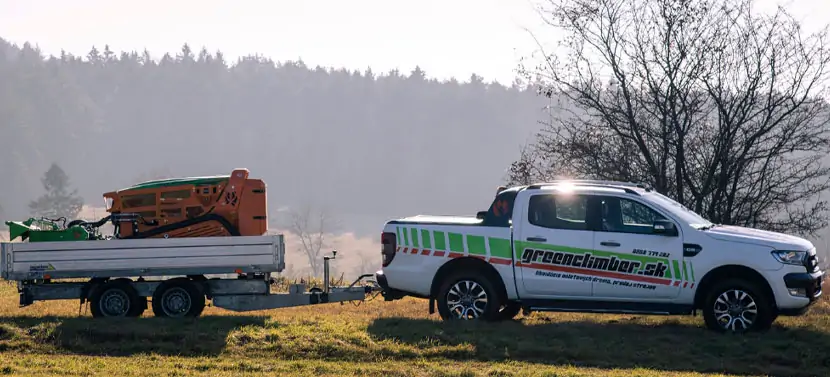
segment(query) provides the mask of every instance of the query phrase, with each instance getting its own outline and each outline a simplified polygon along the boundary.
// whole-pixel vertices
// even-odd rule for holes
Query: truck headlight
[[[772,252],[773,257],[778,261],[785,264],[798,265],[804,265],[804,262],[807,256],[807,251],[780,250],[776,250]]]

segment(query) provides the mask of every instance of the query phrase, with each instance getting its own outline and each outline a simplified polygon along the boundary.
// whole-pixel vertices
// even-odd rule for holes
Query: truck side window
[[[602,199],[602,231],[613,232],[645,234],[651,234],[654,221],[659,220],[666,220],[666,218],[650,208],[638,202],[622,198],[606,197]]]
[[[586,219],[587,209],[587,200],[585,196],[577,195],[554,195],[547,194],[531,196],[528,209],[528,220],[531,224],[542,227],[554,229],[577,230],[588,230]]]

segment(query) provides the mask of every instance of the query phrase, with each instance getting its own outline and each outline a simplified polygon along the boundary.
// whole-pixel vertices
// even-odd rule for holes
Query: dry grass
[[[830,376],[830,299],[824,299],[805,317],[781,318],[770,332],[740,336],[723,336],[704,330],[701,317],[667,317],[628,315],[550,314],[537,313],[501,324],[464,323],[447,324],[434,315],[428,316],[426,300],[408,299],[389,303],[378,299],[357,306],[334,304],[245,313],[236,313],[209,307],[200,319],[179,321],[154,318],[149,310],[142,318],[95,320],[75,301],[41,302],[26,308],[18,308],[15,288],[5,282],[0,283],[0,375],[38,376],[42,375],[163,376],[203,375],[208,376],[266,375],[335,376],[637,376],[755,375]],[[376,257],[376,241],[345,236],[334,240],[342,253],[335,265],[342,267],[349,251],[369,250]],[[293,244],[288,243],[289,261],[302,261]]]
[[[710,373],[761,375],[830,376],[830,330],[830,301],[824,299],[808,316],[779,319],[775,328],[766,333],[741,336],[722,336],[703,329],[701,317],[670,317],[626,315],[560,314],[534,314],[501,324],[465,323],[449,325],[428,314],[426,300],[407,299],[390,303],[377,299],[357,306],[334,304],[245,313],[236,313],[209,307],[202,318],[182,321],[154,318],[149,310],[143,318],[94,320],[73,301],[44,302],[18,309],[15,288],[4,283],[0,290],[0,374],[27,376],[52,375],[158,376],[183,375],[237,376],[242,375],[479,376],[692,376]]]

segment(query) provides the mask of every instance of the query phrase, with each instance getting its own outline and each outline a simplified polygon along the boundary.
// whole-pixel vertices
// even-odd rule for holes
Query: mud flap
[[[435,312],[435,299],[432,297],[430,297],[429,300],[429,314],[434,314]]]

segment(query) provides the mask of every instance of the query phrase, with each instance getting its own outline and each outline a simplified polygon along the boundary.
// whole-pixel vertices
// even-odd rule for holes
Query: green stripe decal
[[[453,252],[464,253],[463,237],[461,234],[453,233],[448,233],[449,238],[450,250]]]
[[[675,278],[679,280],[681,275],[680,269],[677,260],[672,260],[672,264],[674,269]]]
[[[488,238],[490,250],[491,257],[498,257],[510,259],[511,255],[510,241],[508,239],[496,238]]]
[[[432,249],[432,245],[430,234],[430,232],[426,230],[421,230],[422,242],[424,246],[425,249]]]
[[[410,231],[411,231],[412,245],[414,248],[418,248],[420,247],[419,243],[418,230],[414,228],[411,228]]]
[[[435,249],[444,251],[446,250],[446,246],[445,233],[441,231],[434,231],[435,245]]]
[[[486,256],[485,238],[482,236],[467,235],[467,243],[468,249],[470,254]]]
[[[689,276],[685,260],[682,263],[683,267],[683,271],[684,281],[688,281],[689,280]]]
[[[397,241],[401,243],[403,243],[403,239],[401,235],[401,229],[400,227],[396,227],[396,231]]]
[[[651,281],[646,278],[669,279],[676,284],[680,281],[687,282],[695,282],[693,263],[680,259],[676,260],[635,254],[623,253],[534,242],[512,241],[508,238],[491,237],[480,235],[427,230],[419,227],[404,227],[396,227],[396,235],[401,238],[402,244],[413,249],[438,250],[443,252],[434,256],[443,255],[445,251],[462,254],[490,257],[492,263],[509,264],[511,259],[521,261],[525,251],[532,249],[537,251],[524,256],[531,262],[525,266],[533,268],[545,268],[536,264],[548,265],[549,264],[603,271],[619,272],[632,275],[633,280]],[[563,258],[563,254],[585,254],[585,263],[571,263],[570,260],[577,261],[576,257],[567,255]],[[640,265],[631,265],[632,269],[626,271],[624,267],[618,271],[616,266],[626,266],[625,261],[640,262]],[[661,284],[671,284],[664,280],[656,280]],[[516,256],[511,256],[511,250],[515,250]],[[591,255],[590,261],[586,253]],[[543,253],[545,259],[540,259]],[[643,274],[642,278],[635,277]]]
[[[693,282],[697,281],[695,279],[695,278],[693,265],[691,261],[689,263],[689,269],[691,273],[691,277]]]

